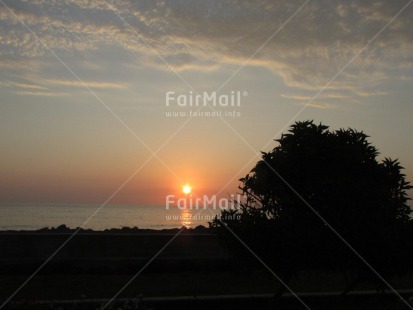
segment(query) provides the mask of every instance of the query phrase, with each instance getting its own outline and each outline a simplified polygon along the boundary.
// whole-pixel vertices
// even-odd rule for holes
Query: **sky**
[[[226,196],[238,192],[239,179],[249,172],[260,158],[260,151],[268,151],[276,146],[275,140],[295,121],[312,120],[326,124],[332,129],[351,127],[366,133],[380,152],[380,158],[388,157],[400,159],[410,182],[413,175],[413,145],[411,135],[413,131],[413,4],[408,1],[302,1],[87,1],[0,0],[0,203],[119,203],[145,205],[163,205],[168,194],[178,194],[184,184],[191,184],[194,194]],[[214,105],[189,105],[190,96],[215,93],[220,101]],[[229,98],[240,98],[232,106]]]

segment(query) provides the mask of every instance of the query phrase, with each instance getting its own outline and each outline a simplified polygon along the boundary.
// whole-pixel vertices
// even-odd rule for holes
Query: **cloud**
[[[343,90],[351,91],[353,95],[347,94],[340,92],[332,93],[328,91],[323,92],[316,97],[319,99],[340,99],[344,100],[354,98],[353,94],[359,97],[365,97],[386,96],[390,94],[385,91],[363,89],[354,87],[355,88],[343,86]],[[283,98],[295,100],[311,100],[314,94],[309,95],[295,94],[281,94]]]
[[[7,82],[0,82],[0,86],[7,87],[14,87],[22,89],[41,90],[46,90],[47,88],[47,87],[37,84],[33,84],[21,82],[5,81]]]
[[[16,91],[17,94],[21,95],[38,96],[56,97],[59,96],[67,96],[67,94],[65,93],[53,92],[35,91]]]
[[[83,88],[87,87],[93,89],[109,89],[113,90],[120,89],[125,89],[129,86],[124,83],[118,83],[102,81],[95,81],[87,80],[83,81],[75,80],[46,79],[39,76],[31,76],[29,77],[25,76],[24,79],[18,78],[14,80],[4,81],[0,81],[0,88],[11,89],[15,93],[21,95],[50,96],[66,96],[65,88]]]
[[[316,98],[312,95],[294,94],[282,94],[281,97],[295,101],[300,105],[305,106],[323,109],[327,109],[336,108],[336,105],[334,105],[330,103],[319,101],[322,100],[326,100],[328,101],[332,99],[338,100],[336,99],[342,100],[346,99],[347,100],[351,100],[351,96],[345,95],[338,93],[322,93],[322,94],[316,97]],[[317,99],[315,102],[313,99]]]
[[[73,0],[69,2],[51,1],[40,1],[26,2],[16,0],[7,2],[21,21],[25,22],[49,47],[59,53],[81,53],[87,51],[97,51],[114,45],[141,56],[141,59],[148,59],[145,65],[164,70],[184,71],[188,70],[205,72],[219,69],[224,64],[242,65],[264,44],[297,9],[304,1],[267,1],[253,2],[232,0],[224,3],[217,1],[181,1],[119,2],[111,1],[109,5],[99,1]],[[408,8],[367,47],[363,49],[378,32],[407,2],[402,0],[386,1],[366,1],[362,0],[338,1],[315,0],[310,2],[249,61],[250,66],[264,67],[281,76],[289,87],[310,91],[319,90],[361,50],[360,54],[327,89],[335,92],[340,96],[349,91],[362,96],[388,79],[411,76],[413,65],[413,21],[410,17],[413,6]],[[0,52],[1,56],[40,57],[48,52],[42,44],[20,24],[5,7],[0,6],[1,37]],[[113,9],[121,15],[132,28],[117,16]],[[167,61],[169,66],[164,64],[160,57]]]
[[[82,81],[82,82],[78,80],[68,80],[48,79],[43,82],[49,85],[53,85],[69,87],[80,87],[82,88],[87,87],[91,88],[112,89],[125,89],[128,87],[126,84],[122,83],[103,82],[97,81]]]
[[[380,96],[385,96],[389,94],[388,92],[383,91],[379,91],[375,90],[371,91],[366,90],[364,91],[360,91],[359,90],[358,95],[362,97]]]
[[[297,100],[302,100],[307,101],[311,99],[311,96],[305,95],[286,94],[284,94],[280,95],[284,98],[288,99]]]
[[[320,109],[330,109],[335,108],[335,106],[329,103],[322,102],[318,101],[314,101],[312,102],[302,103],[301,105],[310,107]]]
[[[333,108],[336,106],[326,103],[316,101],[318,102],[314,102],[302,104],[303,106],[307,106],[321,109],[328,109]]]

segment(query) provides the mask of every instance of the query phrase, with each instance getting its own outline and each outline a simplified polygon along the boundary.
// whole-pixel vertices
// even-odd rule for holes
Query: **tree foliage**
[[[399,161],[388,158],[378,162],[378,150],[368,142],[368,135],[352,129],[342,129],[331,132],[327,126],[321,124],[317,125],[312,121],[296,122],[278,141],[278,146],[269,152],[262,152],[262,157],[248,175],[241,179],[240,189],[246,198],[236,209],[223,211],[220,220],[216,219],[215,223],[222,239],[238,256],[245,257],[250,255],[225,227],[225,224],[273,268],[282,275],[287,278],[299,270],[318,269],[334,270],[343,272],[354,271],[359,275],[366,275],[371,271],[350,247],[356,251],[379,272],[388,273],[405,272],[411,254],[412,226],[407,191],[411,187],[406,180]]]

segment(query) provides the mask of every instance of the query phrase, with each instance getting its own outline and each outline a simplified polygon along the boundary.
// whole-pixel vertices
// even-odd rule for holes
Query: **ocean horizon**
[[[131,227],[137,227],[141,229],[165,229],[178,228],[185,226],[188,228],[194,228],[199,225],[208,226],[208,224],[218,212],[213,210],[181,209],[172,206],[168,209],[164,206],[149,206],[110,204],[104,206],[98,211],[100,204],[65,204],[43,203],[2,203],[0,206],[0,230],[36,230],[48,227],[50,228],[65,225],[70,228],[74,228],[81,227],[85,229],[90,229],[98,231],[114,228]]]

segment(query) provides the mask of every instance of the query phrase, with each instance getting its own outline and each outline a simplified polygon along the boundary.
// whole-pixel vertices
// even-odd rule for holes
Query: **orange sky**
[[[404,5],[404,1],[388,1],[373,7],[362,1],[332,2],[311,1],[302,7],[303,1],[226,2],[218,5],[215,1],[195,1],[183,5],[178,2],[116,2],[117,10],[127,23],[119,19],[110,8],[101,3],[79,1],[46,3],[17,1],[4,1],[9,6],[0,5],[0,132],[0,202],[102,203],[110,198],[109,202],[148,205],[164,205],[166,195],[179,192],[185,183],[191,184],[198,195],[229,195],[238,192],[238,180],[252,169],[262,150],[267,151],[277,145],[274,141],[293,121],[310,119],[327,124],[333,129],[350,127],[365,131],[384,157],[399,158],[410,181],[413,169],[412,121],[413,73],[411,58],[413,47],[411,20],[413,6],[403,10],[392,23],[386,25]],[[218,91],[219,96],[239,91],[245,94],[237,107],[215,106],[224,116],[170,117],[167,112],[193,113],[198,108],[166,103],[166,94],[171,91],[178,95]],[[294,17],[282,28],[278,28],[295,12]],[[209,107],[201,107],[201,112],[211,112]],[[225,116],[234,110],[238,116]]]

